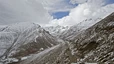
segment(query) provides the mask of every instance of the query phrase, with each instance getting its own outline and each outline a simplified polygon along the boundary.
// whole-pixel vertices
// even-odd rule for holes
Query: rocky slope
[[[15,58],[15,59],[19,60],[23,59],[21,58],[29,55],[32,54],[33,54],[37,52],[37,53],[51,47],[60,43],[57,38],[53,37],[49,32],[45,30],[37,24],[32,23],[28,23],[24,22],[26,23],[19,23],[15,24],[2,27],[1,26],[0,37],[0,58],[2,63],[2,61],[4,62],[9,61],[9,58],[12,62],[14,60],[11,60],[11,58]]]
[[[62,35],[60,37],[64,39],[65,41],[62,40],[54,37],[47,31],[45,30],[37,24],[31,23],[19,23],[11,25],[5,26],[1,26],[0,29],[0,63],[3,64],[64,64],[79,63],[83,63],[87,62],[90,63],[105,64],[114,64],[114,13],[112,13],[112,14],[98,22],[97,20],[88,19],[81,23],[76,26],[72,27]],[[56,30],[55,33],[57,32]],[[93,22],[90,22],[91,21]]]
[[[41,52],[38,54],[31,55],[28,59],[18,63],[16,64],[54,64],[59,63],[55,60],[59,60],[58,56],[62,56],[64,52],[68,47],[68,46],[63,40],[62,43],[53,47],[43,51],[44,52]]]
[[[79,63],[83,63],[87,62],[89,63],[106,64],[113,64],[114,62],[114,13],[113,13],[107,17],[94,25],[91,27],[83,31],[79,34],[77,35],[73,35],[76,37],[74,38],[69,42],[65,42],[64,44],[62,43],[50,49],[48,49],[44,51],[46,53],[42,54],[42,52],[39,54],[37,54],[31,57],[26,60],[25,60],[21,62],[16,64],[64,64]]]
[[[74,55],[76,59],[77,58],[74,62],[95,62],[99,64],[113,64],[114,62],[114,13],[113,13],[107,17],[94,25],[81,33],[75,36],[75,38],[70,41],[72,42],[70,48],[70,49],[72,53],[73,57]]]

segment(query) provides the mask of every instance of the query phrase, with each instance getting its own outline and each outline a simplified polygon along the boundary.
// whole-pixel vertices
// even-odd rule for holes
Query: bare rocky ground
[[[16,64],[58,64],[59,62],[59,56],[63,55],[66,49],[68,49],[68,45],[66,43],[62,43],[60,44],[55,46],[51,48],[45,50],[37,54],[31,55],[31,57],[30,57],[26,60],[22,61]],[[58,60],[58,61],[57,62],[57,60]]]
[[[53,47],[47,51],[47,50],[43,51],[43,52],[48,51],[46,53],[42,53],[42,52],[40,54],[43,54],[39,56],[39,54],[37,56],[37,54],[33,56],[26,60],[19,63],[17,64],[64,64],[79,63],[77,62],[83,63],[87,62],[89,63],[106,64],[114,64],[114,13],[113,13],[107,17],[94,25],[88,29],[75,36],[75,38],[66,43],[65,41],[65,44],[60,44],[54,47]]]
[[[25,58],[27,59],[21,60],[20,61],[15,63],[14,62],[12,63],[8,63],[11,64],[66,64],[77,63],[82,64],[87,63],[85,64],[89,63],[92,64],[90,63],[105,64],[114,64],[114,13],[112,13],[112,14],[108,16],[91,27],[83,31],[77,35],[72,36],[76,38],[74,38],[69,40],[67,38],[67,42],[66,40],[62,41],[62,40],[58,42],[63,42],[50,48],[48,48],[43,51],[34,53],[29,55],[30,56]],[[43,42],[39,40],[41,39],[37,40],[41,42]],[[54,42],[52,41],[51,41],[52,43]]]

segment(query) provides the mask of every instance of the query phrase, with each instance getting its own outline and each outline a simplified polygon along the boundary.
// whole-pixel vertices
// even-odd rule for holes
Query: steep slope
[[[42,54],[43,55],[40,55],[42,52],[39,54],[37,54],[31,57],[26,60],[25,60],[21,62],[16,64],[64,64],[79,63],[79,64],[82,63],[89,62],[86,64],[90,63],[91,64],[91,63],[106,64],[113,64],[114,62],[114,13],[113,13],[107,17],[94,25],[91,27],[83,31],[79,34],[77,35],[73,35],[76,37],[69,42],[67,42],[63,45],[62,45],[63,43],[58,45],[51,49],[45,50],[46,53]]]
[[[75,58],[78,58],[74,61],[77,62],[94,62],[102,64],[101,63],[105,64],[103,63],[109,64],[109,63],[113,64],[114,62],[114,13],[113,13],[107,17],[94,25],[88,29],[79,34],[75,36],[75,38],[70,41],[72,42],[70,48],[73,56],[75,56]]]
[[[11,58],[21,59],[23,57],[28,55],[33,54],[37,52],[39,52],[43,50],[51,47],[60,43],[57,38],[54,37],[50,35],[48,31],[46,31],[37,24],[32,23],[28,23],[24,22],[26,23],[20,23],[11,25],[4,27],[2,28],[4,28],[0,33],[0,57],[1,59],[5,57],[6,58],[10,57]]]
[[[62,43],[53,47],[43,51],[44,52],[41,52],[37,54],[31,55],[28,59],[18,63],[16,64],[54,64],[58,62],[54,61],[58,59],[59,60],[58,56],[61,56],[63,53],[68,47],[68,45],[63,41]]]
[[[59,37],[66,40],[70,40],[76,37],[73,36],[76,35],[80,33],[81,31],[85,30],[90,27],[102,19],[100,18],[96,18],[98,19],[89,18],[91,19],[87,19],[83,21],[76,25],[72,26],[67,30],[62,33]]]
[[[44,27],[44,29],[50,32],[53,36],[57,36],[58,37],[59,36],[65,31],[69,29],[69,26],[64,26],[66,27],[58,25],[56,26],[52,26]]]

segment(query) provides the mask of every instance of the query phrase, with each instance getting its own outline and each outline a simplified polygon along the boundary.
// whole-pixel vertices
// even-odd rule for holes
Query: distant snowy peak
[[[12,32],[21,33],[25,31],[26,30],[30,30],[38,28],[40,28],[40,25],[34,23],[26,22],[20,22],[22,23],[18,23],[6,26],[4,30],[2,31],[8,32]]]
[[[65,31],[69,29],[69,26],[64,26],[66,27],[58,25],[56,26],[52,26],[44,27],[44,29],[48,31],[54,36],[59,36],[60,35]]]
[[[82,29],[82,30],[85,29],[86,29],[97,23],[97,22],[101,20],[101,18],[94,19],[90,18],[91,19],[86,19],[78,24],[75,25],[70,28],[71,29],[73,29],[78,28],[79,30]]]
[[[86,19],[81,22],[80,23],[70,27],[69,29],[63,32],[64,33],[60,35],[60,39],[61,38],[69,40],[75,37],[73,36],[76,35],[82,31],[85,30],[95,24],[102,19],[100,18],[95,18],[97,19],[93,18],[95,19],[91,18],[90,19]]]

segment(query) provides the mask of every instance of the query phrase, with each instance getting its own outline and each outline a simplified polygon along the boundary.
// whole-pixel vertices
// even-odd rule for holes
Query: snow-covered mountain
[[[85,30],[90,27],[102,19],[100,18],[95,18],[97,19],[89,18],[91,19],[87,19],[81,22],[80,23],[70,27],[70,28],[62,33],[59,37],[63,39],[70,40],[74,38],[75,36],[76,35],[80,33],[81,33],[81,31]]]
[[[69,29],[69,26],[62,26],[58,25],[56,26],[52,26],[44,27],[44,29],[48,31],[54,36],[59,36],[65,31]]]
[[[102,6],[98,7],[100,6],[93,5],[97,3],[92,3],[95,1],[89,0],[90,1],[84,3],[76,4],[78,6],[71,5],[71,3],[66,2],[62,1],[60,2],[56,0],[5,0],[0,0],[0,64],[76,64],[84,64],[85,62],[89,62],[85,64],[90,64],[94,62],[98,64],[114,64],[114,13],[113,13],[105,18],[104,17],[110,13],[108,12],[113,12],[114,6],[114,4],[108,3],[104,4],[106,3],[101,4]],[[52,24],[60,24],[66,22],[65,24],[71,25],[70,22],[73,21],[73,23],[78,22],[77,18],[78,19],[81,19],[82,22],[73,26],[69,27],[70,26],[63,27],[65,26],[50,26],[46,27],[42,26],[42,28],[39,24],[43,25],[48,23],[52,25]],[[52,15],[53,16],[55,16],[57,11],[57,15],[61,13],[62,10],[64,15],[64,13],[68,12],[67,16],[62,17],[64,18],[58,19],[53,19]],[[71,9],[59,10],[56,10],[62,5],[63,7],[68,8],[70,4]],[[60,5],[54,5],[56,2],[61,3],[64,2],[64,3]],[[29,22],[37,22],[40,24],[31,23]],[[56,22],[53,23],[53,21],[58,21]],[[80,15],[80,12],[84,12],[82,13]],[[51,20],[53,20],[52,21],[48,21]],[[75,1],[77,0],[72,0]],[[98,1],[101,2],[103,1]],[[16,23],[19,22],[21,23]]]
[[[33,23],[21,22],[23,23],[19,23],[6,26],[2,26],[0,29],[1,29],[0,34],[0,58],[4,58],[4,57],[8,58],[9,57],[16,58],[20,58],[26,56],[30,54],[33,54],[37,52],[37,53],[43,50],[51,47],[60,43],[57,38],[53,37],[50,33],[49,35],[49,32],[45,30],[41,27],[40,26],[40,25]]]
[[[109,63],[113,64],[114,58],[114,20],[114,13],[112,13],[112,14],[105,18],[101,20],[102,19],[97,19],[102,21],[97,22],[99,21],[94,22],[92,19],[86,20],[83,22],[79,24],[78,24],[76,28],[74,26],[74,31],[78,30],[80,26],[80,30],[77,32],[71,32],[76,34],[71,35],[73,34],[69,35],[74,37],[69,40],[67,37],[65,37],[68,41],[64,41],[56,38],[52,36],[51,35],[48,31],[45,30],[37,24],[31,23],[22,23],[5,26],[2,26],[0,29],[1,29],[0,36],[0,50],[2,59],[1,59],[2,63],[4,61],[6,62],[8,60],[2,60],[5,57],[9,59],[10,57],[14,61],[18,60],[17,63],[13,63],[16,64],[63,64],[80,63],[88,62],[89,63],[93,62],[101,64],[108,63]],[[95,23],[93,23],[89,22],[91,21]]]
[[[75,37],[72,41],[60,44],[56,46],[51,48],[44,51],[39,54],[34,55],[23,61],[19,63],[16,64],[69,64],[76,63],[81,64],[82,62],[82,64],[86,62],[86,64],[113,64],[114,62],[114,13],[113,13],[107,17],[99,22],[95,24],[87,29],[83,31],[77,35],[74,35]]]

